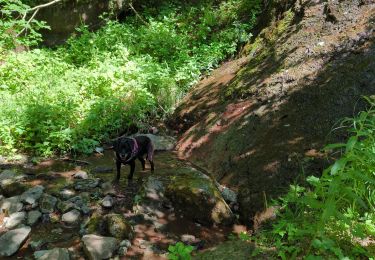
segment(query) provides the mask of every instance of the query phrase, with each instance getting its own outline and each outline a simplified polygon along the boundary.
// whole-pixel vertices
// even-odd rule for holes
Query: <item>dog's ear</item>
[[[119,151],[119,143],[120,143],[118,138],[117,138],[113,140],[112,140],[111,144],[113,148],[114,151]]]

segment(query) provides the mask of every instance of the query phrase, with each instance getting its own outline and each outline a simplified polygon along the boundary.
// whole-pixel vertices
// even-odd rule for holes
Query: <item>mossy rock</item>
[[[233,222],[234,217],[229,207],[224,200],[220,192],[212,180],[206,175],[192,168],[185,167],[181,169],[172,177],[170,182],[166,189],[166,195],[172,202],[175,208],[185,216],[191,219],[206,225],[219,224],[229,224]]]
[[[94,213],[85,224],[86,233],[89,234],[104,234],[104,222],[103,224],[104,217],[101,215],[97,213]]]
[[[104,224],[106,235],[114,237],[120,240],[125,239],[132,239],[134,235],[134,231],[132,225],[127,221],[123,215],[119,214],[109,214],[104,217]]]
[[[252,254],[255,248],[253,244],[240,240],[236,240],[234,241],[227,241],[211,249],[206,250],[205,252],[199,253],[192,259],[201,260],[207,260],[211,259],[220,260],[234,259],[238,260],[245,259],[252,259]]]

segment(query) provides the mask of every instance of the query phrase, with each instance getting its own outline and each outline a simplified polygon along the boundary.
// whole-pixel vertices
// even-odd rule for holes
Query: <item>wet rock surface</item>
[[[17,252],[17,251],[30,234],[31,230],[31,228],[26,226],[21,228],[16,229],[9,231],[4,234],[0,236],[0,256],[10,256]]]
[[[70,258],[69,252],[67,249],[63,248],[55,248],[50,250],[46,250],[36,251],[34,254],[34,256],[36,260],[69,260]]]
[[[12,197],[6,198],[1,201],[0,204],[0,210],[3,212],[7,212],[10,214],[17,212],[22,210],[23,206],[23,205],[21,202],[21,198],[18,196],[14,196]]]
[[[23,212],[18,212],[11,214],[8,218],[5,223],[5,227],[9,229],[11,229],[15,228],[20,225],[25,223],[26,221],[26,212],[22,211]]]

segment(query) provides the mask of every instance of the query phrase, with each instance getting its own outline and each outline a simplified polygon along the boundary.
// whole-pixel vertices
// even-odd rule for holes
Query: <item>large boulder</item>
[[[104,217],[104,224],[105,232],[114,237],[118,239],[132,239],[134,235],[134,233],[132,225],[127,221],[123,215],[119,214],[109,214]]]
[[[206,225],[217,224],[230,224],[234,221],[234,216],[231,210],[223,198],[220,192],[213,181],[206,175],[193,168],[185,167],[178,170],[178,172],[174,175],[166,188],[165,193],[166,197],[172,201],[174,208],[185,216],[191,219]]]
[[[0,237],[0,256],[10,256],[17,252],[20,247],[24,242],[30,234],[31,228],[27,226],[9,231],[4,234]]]
[[[139,194],[142,198],[141,202],[136,206],[138,211],[144,214],[154,214],[159,211],[163,211],[166,209],[174,209],[178,214],[208,226],[214,224],[232,224],[235,218],[233,213],[223,197],[214,180],[196,169],[188,166],[180,166],[173,169],[166,171],[161,174],[152,175],[147,178],[142,187]]]
[[[55,248],[50,250],[46,250],[36,251],[34,254],[34,256],[36,260],[69,260],[70,258],[69,252],[67,249],[63,248]]]
[[[89,235],[85,235],[82,237],[83,245],[83,249],[86,255],[90,260],[94,260],[107,259],[113,256],[114,252],[118,249],[118,242],[116,238],[112,237],[105,237],[91,234]]]

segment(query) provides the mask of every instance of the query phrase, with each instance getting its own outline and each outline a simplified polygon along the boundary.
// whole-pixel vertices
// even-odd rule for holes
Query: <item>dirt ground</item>
[[[284,193],[291,183],[303,181],[304,177],[312,174],[319,175],[332,161],[332,157],[320,152],[325,144],[347,139],[346,129],[339,126],[341,119],[352,116],[366,107],[366,103],[361,97],[368,96],[375,94],[375,4],[371,1],[351,1],[301,1],[289,11],[285,12],[281,18],[262,30],[252,43],[244,47],[242,56],[224,64],[197,85],[181,103],[169,122],[170,126],[178,132],[179,138],[177,149],[180,157],[187,159],[211,173],[219,182],[239,191],[240,208],[243,220],[247,224],[252,224],[255,213],[264,209],[266,203]]]

